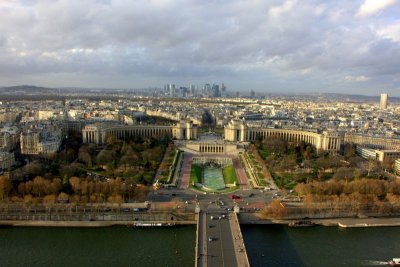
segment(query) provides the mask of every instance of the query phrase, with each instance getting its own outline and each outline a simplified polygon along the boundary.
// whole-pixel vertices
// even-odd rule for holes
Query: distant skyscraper
[[[387,109],[388,101],[388,94],[386,93],[382,93],[380,99],[380,108],[383,109]]]
[[[226,85],[225,87],[224,83],[222,83],[221,88],[221,97],[226,97]]]
[[[211,96],[214,97],[219,97],[220,95],[219,85],[215,84],[213,84],[211,91],[212,91]]]
[[[175,89],[176,91],[175,86],[175,84],[168,84],[168,93],[170,97],[174,97],[175,95]]]
[[[212,95],[211,94],[211,85],[209,84],[205,84],[204,88],[203,89],[203,94],[207,95],[208,96]]]

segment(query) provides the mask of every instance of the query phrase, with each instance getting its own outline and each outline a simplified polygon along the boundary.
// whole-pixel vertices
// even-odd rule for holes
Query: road
[[[189,189],[184,190],[182,189],[168,189],[164,188],[157,191],[150,192],[148,196],[148,201],[153,202],[168,202],[172,200],[184,202],[188,201],[188,204],[185,204],[189,210],[194,209],[196,200],[198,201],[202,210],[206,210],[210,204],[210,202],[214,202],[218,200],[222,201],[224,208],[234,208],[235,203],[244,210],[249,211],[257,211],[267,203],[271,203],[276,196],[273,196],[279,191],[273,190],[269,191],[252,189],[238,190],[233,193],[222,194],[214,193],[210,193],[204,194],[204,192],[200,192]],[[233,194],[241,197],[234,201],[229,197]],[[220,209],[219,204],[216,208]]]
[[[200,233],[199,240],[199,266],[238,266],[236,258],[234,243],[228,216],[233,216],[228,214],[228,212],[203,212],[199,219],[199,229]]]

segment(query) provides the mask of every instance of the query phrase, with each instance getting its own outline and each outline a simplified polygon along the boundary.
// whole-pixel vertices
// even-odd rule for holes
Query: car
[[[250,197],[254,196],[254,193],[250,193],[249,196]]]
[[[212,242],[213,240],[212,236],[211,238],[210,236],[208,239],[209,242]]]
[[[229,196],[231,197],[229,198],[234,199],[240,199],[241,197],[237,195],[233,194]]]
[[[176,196],[176,193],[172,193],[171,196]]]

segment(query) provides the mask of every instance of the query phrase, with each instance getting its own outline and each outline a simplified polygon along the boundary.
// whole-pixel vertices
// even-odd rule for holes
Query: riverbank
[[[400,217],[368,217],[362,218],[350,217],[345,218],[307,218],[311,221],[317,225],[326,226],[337,226],[345,228],[356,227],[377,227],[396,226],[400,226]],[[259,214],[255,213],[238,213],[239,220],[241,225],[252,224],[280,224],[287,225],[292,222],[302,220],[300,219],[265,219],[261,218]]]
[[[336,219],[332,219],[316,220],[312,221],[320,225],[329,226],[337,226],[345,228],[369,227],[390,227],[400,226],[400,218],[340,218]]]
[[[338,226],[344,228],[353,228],[376,227],[393,227],[400,226],[400,218],[331,218],[329,219],[310,219],[315,225],[326,226]],[[283,224],[287,225],[291,222],[297,221],[295,220],[270,220],[270,224]]]
[[[173,222],[169,221],[142,221],[144,222],[136,221],[78,221],[0,221],[0,227],[85,227],[90,228],[107,227],[116,226],[149,227],[165,227],[185,225],[194,225],[197,223],[194,221],[177,221]]]
[[[196,219],[194,220],[144,220],[139,220],[135,221],[129,220],[109,220],[103,221],[91,220],[83,221],[41,220],[0,220],[0,227],[14,226],[41,227],[98,227],[123,226],[151,227],[189,225],[196,225],[197,223]],[[308,219],[317,225],[326,226],[338,226],[344,228],[369,227],[393,227],[400,226],[400,217],[388,217],[374,218],[342,218]],[[278,219],[262,219],[254,213],[239,213],[238,218],[241,225],[264,224],[281,224],[285,225],[298,220]]]

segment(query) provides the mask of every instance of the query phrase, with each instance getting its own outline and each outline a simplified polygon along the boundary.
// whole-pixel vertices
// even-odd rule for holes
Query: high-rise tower
[[[380,108],[383,109],[387,109],[388,101],[388,94],[386,93],[382,93],[380,99]]]

